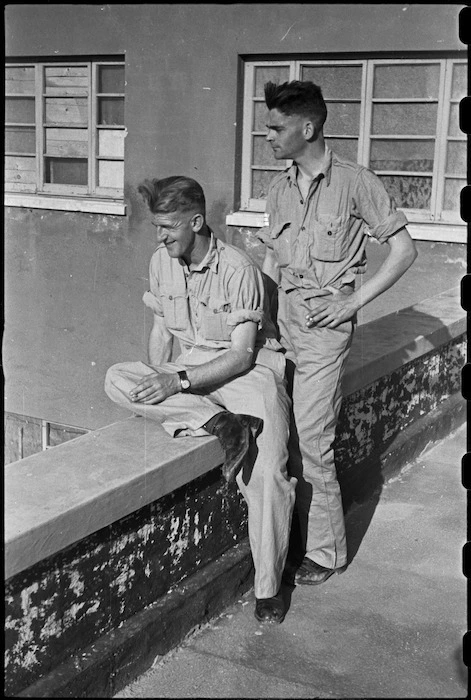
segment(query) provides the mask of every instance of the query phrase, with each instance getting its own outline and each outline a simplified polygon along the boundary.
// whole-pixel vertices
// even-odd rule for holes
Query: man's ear
[[[197,213],[192,217],[191,222],[192,228],[195,233],[198,233],[202,228],[204,224],[204,218],[202,214],[201,213]]]
[[[317,134],[315,124],[310,120],[306,120],[303,127],[303,132],[304,138],[308,141],[315,140]]]

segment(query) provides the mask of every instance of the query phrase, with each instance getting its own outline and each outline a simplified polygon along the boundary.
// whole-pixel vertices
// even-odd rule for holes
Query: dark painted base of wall
[[[247,539],[233,547],[216,560],[183,581],[168,593],[158,602],[125,621],[121,627],[108,633],[47,675],[18,694],[17,697],[110,697],[150,667],[158,656],[166,654],[179,643],[193,630],[217,615],[236,599],[250,588],[253,582],[253,570],[249,544]]]
[[[151,667],[157,656],[166,654],[177,645],[193,630],[217,615],[252,585],[253,570],[248,539],[236,545],[213,562],[181,582],[157,603],[138,613],[63,664],[16,696],[21,697],[110,697]],[[385,451],[379,452],[355,470],[353,482],[347,470],[341,481],[346,511],[353,502],[347,494],[356,493],[355,502],[366,499],[380,489],[385,481],[415,459],[426,449],[459,427],[466,420],[466,403],[460,394],[454,394],[428,414],[423,416],[398,434]]]

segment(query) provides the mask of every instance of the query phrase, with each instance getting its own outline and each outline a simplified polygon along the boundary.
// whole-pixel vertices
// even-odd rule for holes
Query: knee
[[[119,364],[115,364],[108,369],[105,376],[104,388],[107,395],[113,398],[116,393],[116,390],[119,389],[122,384],[124,379],[122,369],[123,365]],[[121,392],[119,392],[120,398],[121,396]]]

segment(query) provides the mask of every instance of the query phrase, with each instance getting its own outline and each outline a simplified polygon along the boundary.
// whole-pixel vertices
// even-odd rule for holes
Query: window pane
[[[6,98],[5,103],[5,122],[15,123],[34,124],[35,122],[35,98]]]
[[[436,130],[437,108],[437,104],[373,104],[373,115],[372,134],[396,135],[405,134],[410,135],[419,134],[435,136]]]
[[[57,97],[59,98],[46,98],[45,103],[46,123],[51,124],[62,124],[66,125],[73,124],[88,124],[88,99],[79,97],[75,98]]]
[[[278,161],[275,160],[271,146],[269,145],[264,136],[253,136],[253,154],[252,159],[253,165],[261,166],[268,165],[275,165]]]
[[[119,161],[98,161],[98,184],[100,187],[115,188],[119,189],[123,188],[124,176],[124,163]]]
[[[362,66],[302,66],[301,75],[301,80],[309,80],[320,86],[325,99],[361,99]]]
[[[461,99],[466,96],[467,92],[467,64],[454,64],[453,69],[452,90],[451,99]]]
[[[438,98],[440,64],[414,65],[376,65],[374,71],[374,88],[373,97],[384,98]]]
[[[277,83],[282,83],[289,80],[289,66],[271,66],[269,67],[255,67],[254,71],[255,77],[254,96],[264,97],[264,84],[269,81]]]
[[[463,132],[459,129],[459,103],[455,103],[450,105],[448,136],[463,136]]]
[[[429,172],[433,171],[435,141],[421,141],[409,140],[405,141],[395,140],[388,141],[384,140],[372,140],[371,145],[370,167],[374,170],[422,171]]]
[[[394,199],[397,206],[403,208],[426,209],[430,209],[430,203],[432,184],[432,177],[410,176],[401,176],[379,175],[387,191]]]
[[[6,152],[21,153],[29,153],[34,154],[36,149],[35,131],[34,127],[22,128],[6,127],[5,134],[5,148]]]
[[[259,199],[266,199],[268,190],[268,187],[271,180],[279,173],[272,171],[254,170],[252,173],[252,198]]]
[[[83,185],[88,185],[88,162],[86,159],[70,158],[55,158],[45,157],[45,182],[52,184]]]
[[[35,86],[35,72],[33,66],[28,66],[26,67],[6,67],[5,72],[5,90],[6,94],[34,94]]]
[[[120,158],[124,158],[124,148],[125,130],[107,130],[98,130],[98,154],[101,156],[111,156]]]
[[[88,130],[86,129],[45,128],[45,153],[50,156],[87,157],[88,153]]]
[[[125,93],[124,66],[112,65],[98,66],[98,93]]]
[[[466,142],[448,142],[447,149],[446,172],[449,174],[465,176],[466,174],[467,147]]]
[[[56,66],[51,67],[45,67],[44,77],[45,87],[45,91],[47,95],[88,95],[89,79],[87,66],[76,66],[72,67]]]
[[[260,131],[265,133],[267,132],[266,125],[268,122],[268,112],[265,103],[258,102],[254,102],[253,128],[253,131]]]
[[[99,98],[98,103],[98,123],[101,125],[124,125],[124,100],[121,98]]]
[[[11,156],[5,156],[5,183],[12,183],[35,184],[36,180],[36,161],[35,157]]]
[[[326,141],[330,148],[341,157],[354,162],[358,162],[358,139],[343,139],[327,138]]]
[[[460,209],[460,193],[462,188],[466,185],[466,181],[463,179],[445,179],[445,186],[444,203],[443,207],[445,210],[454,211],[458,213]]]
[[[327,106],[328,113],[325,128],[325,134],[329,133],[339,135],[345,134],[352,135],[358,135],[359,131],[360,113],[360,104],[354,103],[328,103]]]

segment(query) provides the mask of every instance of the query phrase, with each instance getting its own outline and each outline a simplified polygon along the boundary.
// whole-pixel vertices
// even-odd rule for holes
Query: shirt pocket
[[[312,225],[313,239],[310,245],[310,256],[312,259],[331,262],[340,261],[344,259],[348,254],[349,240],[348,236],[349,232],[349,216],[340,216],[338,217],[325,217],[314,220]]]
[[[166,324],[169,329],[182,331],[187,329],[189,324],[188,311],[188,301],[186,295],[181,295],[161,294],[160,298],[163,312]]]
[[[231,333],[234,327],[228,325],[227,320],[231,310],[231,304],[222,298],[212,297],[204,301],[201,301],[201,331],[203,336],[206,340],[227,341],[231,341]]]

